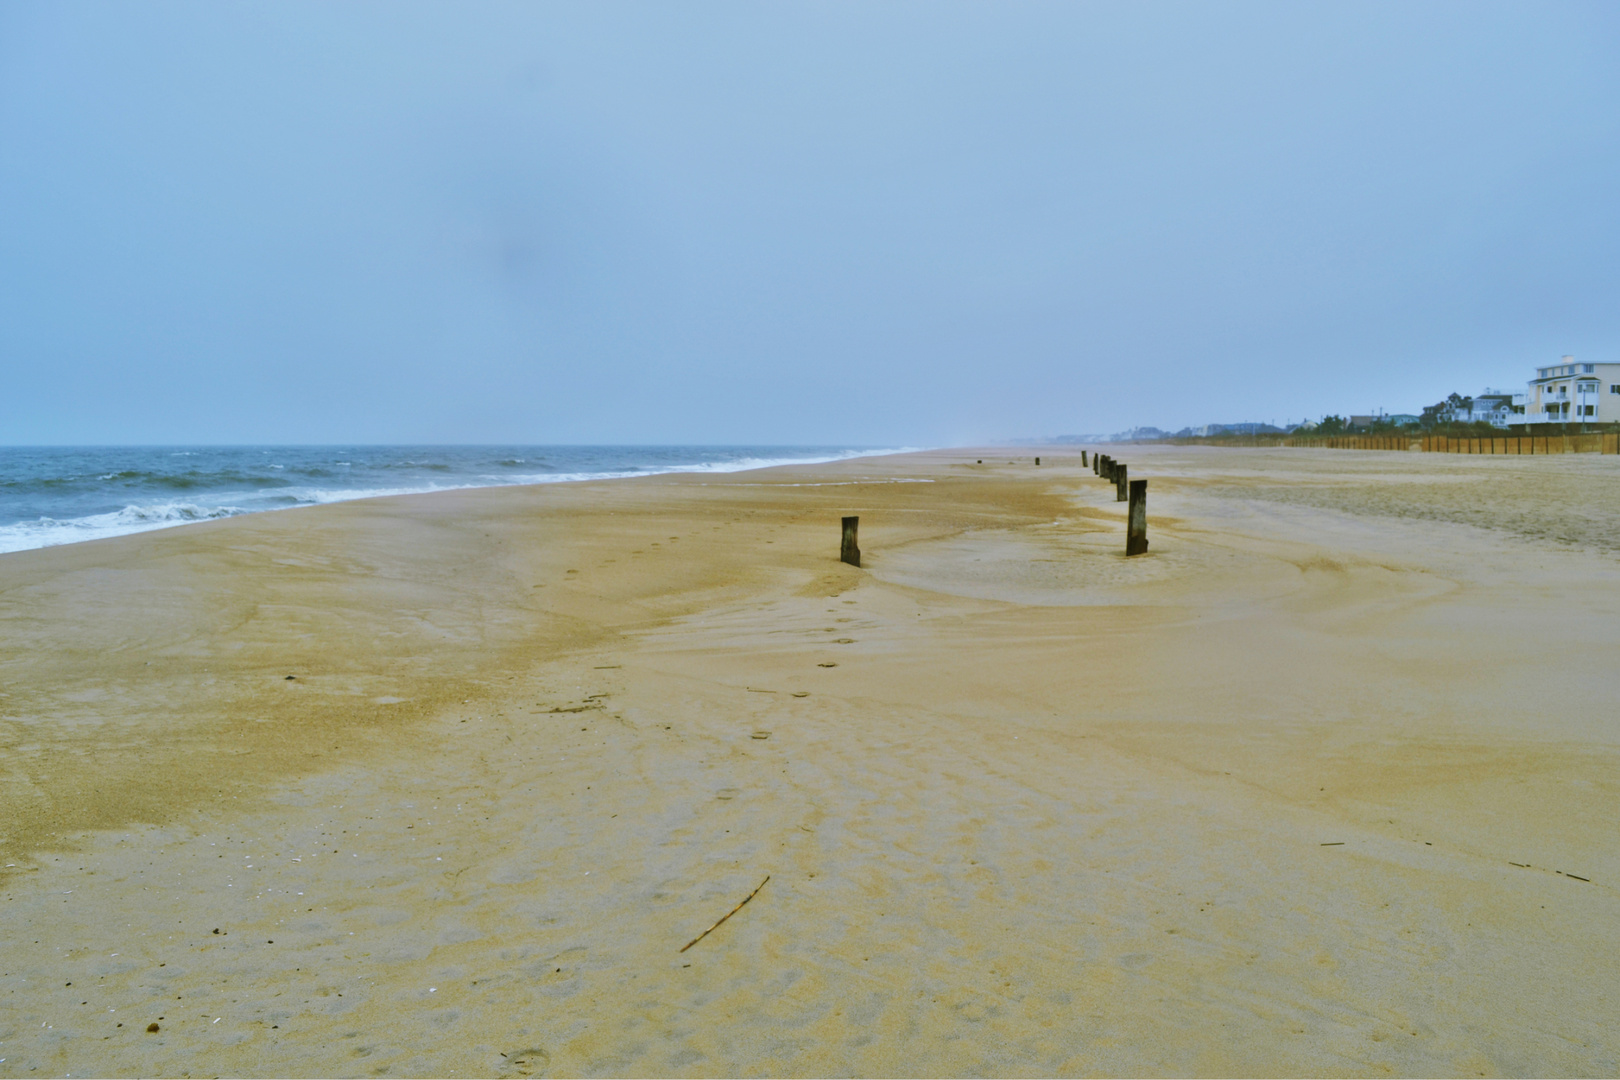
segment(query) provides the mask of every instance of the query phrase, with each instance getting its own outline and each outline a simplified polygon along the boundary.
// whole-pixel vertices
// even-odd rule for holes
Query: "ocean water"
[[[614,478],[674,472],[730,472],[782,464],[824,462],[896,450],[857,447],[815,446],[324,446],[320,447],[0,447],[0,553],[82,541],[250,513],[375,496],[462,488]]]

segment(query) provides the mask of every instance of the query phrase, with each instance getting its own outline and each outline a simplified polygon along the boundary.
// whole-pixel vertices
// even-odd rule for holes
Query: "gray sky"
[[[1455,390],[1519,383],[1560,354],[1620,360],[1620,7],[1612,4],[701,4],[92,4],[9,2],[0,21],[0,442],[838,442],[923,444],[1417,407]]]

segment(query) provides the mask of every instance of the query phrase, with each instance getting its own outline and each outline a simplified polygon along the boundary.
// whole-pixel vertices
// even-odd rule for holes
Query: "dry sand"
[[[1134,476],[1150,479],[1151,554],[1123,559],[1122,507],[1071,451],[956,451],[766,471],[392,498],[249,517],[0,558],[0,1075],[1139,1074],[1614,1074],[1620,1070],[1620,719],[1620,460],[1595,456],[1501,458],[1341,451],[1122,448]],[[836,563],[839,514],[861,513],[864,569]],[[679,949],[769,876],[753,901],[687,953]]]

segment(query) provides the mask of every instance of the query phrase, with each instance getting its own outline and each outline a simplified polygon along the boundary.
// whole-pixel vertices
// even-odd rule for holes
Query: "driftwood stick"
[[[729,912],[680,949],[679,953],[683,953],[696,944],[747,904],[763,887],[770,879],[770,875],[767,875],[760,885]]]

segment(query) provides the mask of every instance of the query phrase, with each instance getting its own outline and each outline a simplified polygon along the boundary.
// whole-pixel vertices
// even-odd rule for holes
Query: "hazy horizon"
[[[1620,13],[1605,4],[549,4],[19,4],[0,9],[0,342],[9,390],[0,400],[0,445],[941,445],[1372,411],[1412,412],[1452,391],[1521,385],[1538,363],[1619,359]]]

